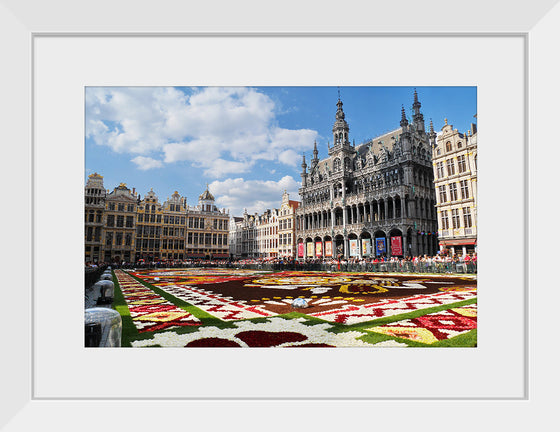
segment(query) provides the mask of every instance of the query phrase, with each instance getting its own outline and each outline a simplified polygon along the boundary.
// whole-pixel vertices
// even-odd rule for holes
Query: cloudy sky
[[[332,142],[332,130],[339,90],[350,129],[350,138],[357,144],[399,127],[402,105],[411,119],[414,87],[232,87],[87,87],[86,91],[85,122],[85,183],[89,174],[96,172],[104,176],[105,189],[112,189],[122,181],[142,195],[152,188],[162,203],[176,190],[194,206],[208,183],[219,208],[229,209],[231,215],[240,216],[245,208],[251,213],[279,207],[282,193],[286,189],[292,199],[298,200],[302,155],[308,160],[312,157],[313,143],[317,142],[320,159],[327,156],[327,141]],[[475,87],[416,87],[427,127],[431,118],[436,131],[441,131],[445,118],[461,132],[468,131],[477,111]]]

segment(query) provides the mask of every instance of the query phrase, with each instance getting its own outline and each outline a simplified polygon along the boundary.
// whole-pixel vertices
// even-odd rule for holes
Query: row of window
[[[262,240],[259,240],[258,242],[261,250],[265,249],[276,248],[278,247],[278,239],[266,239]]]
[[[278,230],[278,226],[268,226],[270,227],[266,227],[258,228],[259,234],[257,235],[262,236],[266,236],[273,235],[277,234]]]
[[[196,217],[188,217],[188,227],[191,228],[204,229],[205,225],[205,219]],[[217,230],[229,230],[229,220],[225,219],[213,219],[212,224],[213,228]]]
[[[88,195],[92,195],[105,196],[105,191],[104,189],[100,189],[88,188],[86,189],[85,190],[85,194]]]
[[[97,242],[101,240],[101,227],[95,227],[95,230],[94,228],[90,226],[91,227],[87,227],[86,234],[86,241],[95,241]]]
[[[171,249],[174,250],[183,250],[185,247],[185,243],[184,239],[137,239],[137,250],[159,250],[160,248],[163,250]]]
[[[94,223],[92,222],[101,223],[102,221],[102,212],[100,211],[95,212],[93,210],[88,213],[86,213],[86,222],[87,222]]]
[[[191,245],[222,245],[226,246],[227,242],[228,234],[204,233],[193,233],[189,232],[187,235],[187,244]]]
[[[279,244],[282,245],[291,245],[292,243],[292,234],[290,233],[286,234],[281,234],[279,237]]]
[[[142,222],[151,223],[161,223],[161,215],[151,214],[143,214],[139,213],[137,216],[137,222],[142,223]]]
[[[105,244],[107,247],[114,246],[132,246],[132,233],[126,233],[118,232],[112,233],[114,232],[106,232],[105,237]]]
[[[109,227],[123,227],[132,228],[134,225],[134,217],[132,216],[126,216],[126,221],[124,215],[117,215],[116,219],[114,215],[109,214],[108,216],[107,214],[107,219],[106,226]]]
[[[445,145],[445,150],[446,152],[450,152],[453,151],[453,147],[451,142],[449,140]],[[460,149],[463,147],[462,141],[457,143],[457,148]],[[441,154],[441,150],[438,145],[437,150],[437,155],[439,155]]]
[[[291,218],[289,219],[285,219],[279,220],[279,230],[284,230],[293,228],[292,227],[292,220]]]
[[[182,216],[174,216],[164,215],[163,220],[164,224],[170,224],[185,225],[186,221],[186,217]]]
[[[457,185],[458,185],[461,193],[461,199],[466,199],[470,198],[469,186],[468,185],[468,180],[463,180],[458,183],[454,182],[449,184],[448,188],[444,185],[438,187],[439,199],[439,204],[443,203],[448,202],[448,196],[450,202],[459,200],[458,189]],[[449,189],[449,197],[447,194],[447,189]]]
[[[102,197],[90,197],[86,196],[85,199],[85,205],[95,205],[102,204],[104,200],[104,198]]]
[[[463,227],[468,228],[472,227],[472,222],[471,211],[470,207],[464,207],[461,209],[452,209],[450,213],[451,219],[451,228],[456,229],[461,228],[461,220],[459,210],[463,211],[462,212],[463,220]],[[445,210],[441,212],[441,230],[447,230],[450,228],[449,217],[449,211]]]
[[[107,209],[113,211],[117,210],[118,211],[125,211],[125,204],[121,203],[116,204],[114,203],[108,203],[107,205]],[[126,211],[129,212],[135,212],[135,205],[133,204],[129,204],[127,205],[126,206]]]
[[[437,178],[441,178],[445,177],[445,173],[444,166],[447,172],[447,176],[455,175],[456,172],[455,167],[455,162],[453,158],[445,160],[445,165],[443,161],[437,162],[436,167]],[[467,171],[467,160],[465,155],[461,155],[457,157],[457,173],[463,173]]]
[[[225,230],[229,229],[228,224],[229,221],[228,220],[220,219],[214,219],[213,222],[213,228],[217,230]]]

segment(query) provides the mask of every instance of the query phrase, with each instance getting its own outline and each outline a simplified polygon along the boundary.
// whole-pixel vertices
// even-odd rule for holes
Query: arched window
[[[345,170],[350,170],[351,168],[351,162],[349,158],[345,158],[344,162],[345,168]]]
[[[333,168],[334,172],[337,172],[341,170],[341,160],[338,158],[337,157],[334,161]]]
[[[452,150],[452,145],[450,141],[449,140],[446,144],[446,151],[448,152]]]

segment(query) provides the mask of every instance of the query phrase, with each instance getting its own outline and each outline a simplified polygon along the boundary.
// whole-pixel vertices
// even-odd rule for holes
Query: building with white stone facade
[[[289,199],[289,194],[285,191],[282,197],[282,202],[278,216],[278,256],[281,258],[295,258],[295,238],[296,240],[295,231],[295,215],[300,202]]]
[[[257,229],[257,224],[258,214],[249,215],[246,208],[242,217],[233,217],[230,222],[230,239],[235,239],[230,248],[230,253],[233,258],[255,258],[259,256],[258,250]]]
[[[300,203],[289,199],[289,194],[285,191],[282,196],[282,201],[280,209],[268,209],[261,214],[248,215],[246,208],[242,217],[233,217],[230,221],[230,252],[233,258],[293,258],[295,253],[295,213]]]
[[[432,151],[433,169],[435,178],[434,182],[437,200],[437,212],[439,224],[438,236],[440,249],[447,250],[452,254],[464,255],[476,252],[477,244],[477,127],[475,123],[471,124],[471,129],[465,133],[461,133],[445,120],[445,124],[437,137],[436,143]]]
[[[299,191],[301,202],[296,214],[297,259],[332,257],[410,256],[436,253],[438,246],[437,236],[436,199],[433,184],[431,141],[436,141],[432,126],[429,134],[425,129],[424,118],[420,111],[420,104],[416,90],[414,96],[412,121],[406,118],[404,106],[401,111],[400,127],[357,146],[351,143],[342,101],[339,96],[333,129],[333,145],[328,144],[328,157],[319,161],[316,142],[309,168],[304,155],[302,166],[302,185]]]
[[[257,256],[261,258],[276,258],[278,255],[278,209],[267,209],[264,213],[256,217],[257,245]]]
[[[230,256],[234,259],[240,259],[243,255],[243,225],[244,217],[231,217],[229,224],[229,250]]]

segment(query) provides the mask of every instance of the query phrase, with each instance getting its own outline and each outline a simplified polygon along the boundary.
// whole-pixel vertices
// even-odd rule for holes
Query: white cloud
[[[130,160],[137,165],[140,170],[147,170],[156,168],[160,168],[164,167],[162,161],[153,159],[153,158],[141,156],[136,157]]]
[[[290,199],[299,201],[298,189],[300,185],[292,176],[285,176],[278,181],[248,180],[241,178],[230,178],[223,181],[214,181],[209,186],[212,193],[216,198],[216,205],[220,208],[225,208],[230,210],[230,215],[235,216],[241,216],[246,207],[248,214],[261,213],[267,209],[279,208],[281,205],[282,195],[285,190],[290,194]]]
[[[290,149],[291,150],[286,150],[280,153],[278,157],[279,161],[280,161],[285,164],[288,165],[296,167],[299,164],[297,163],[302,161],[302,155],[301,155]]]
[[[246,172],[256,160],[266,160],[294,166],[295,154],[312,148],[318,132],[307,129],[291,130],[278,127],[275,117],[277,110],[272,99],[254,89],[239,87],[228,88],[216,87],[197,89],[189,96],[178,89],[157,87],[103,88],[92,87],[86,89],[86,136],[97,144],[107,146],[116,152],[142,156],[147,159],[132,158],[141,170],[155,163],[154,155],[164,153],[162,164],[169,164],[182,161],[190,162],[193,166],[203,168],[205,176],[220,177],[226,174]]]
[[[241,162],[229,161],[221,159],[216,159],[204,172],[205,175],[216,178],[222,177],[228,174],[235,173],[240,173],[249,171],[249,170],[253,164],[252,162]]]

